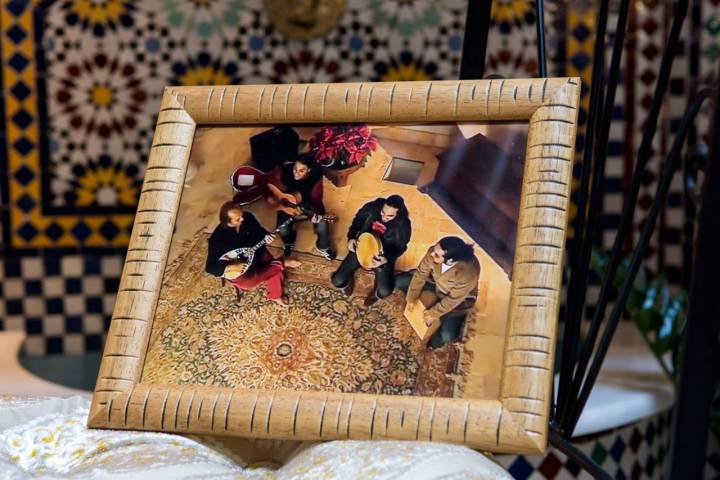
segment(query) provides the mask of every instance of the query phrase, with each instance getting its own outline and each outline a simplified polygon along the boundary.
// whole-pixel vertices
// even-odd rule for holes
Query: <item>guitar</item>
[[[245,274],[253,262],[256,252],[268,242],[264,238],[261,242],[251,247],[242,247],[227,252],[218,259],[221,261],[233,261],[230,265],[226,266],[222,276],[229,280],[234,280]],[[281,229],[293,222],[295,218],[289,218],[269,234],[271,235],[276,233]]]
[[[302,201],[302,196],[299,192],[291,193],[284,192],[274,185],[268,182],[267,187],[271,194],[267,199],[269,205],[276,210],[282,211],[291,216],[297,220],[303,220],[311,217],[316,214],[320,216],[322,221],[332,222],[336,220],[337,216],[333,214],[318,214],[311,209],[300,205]]]

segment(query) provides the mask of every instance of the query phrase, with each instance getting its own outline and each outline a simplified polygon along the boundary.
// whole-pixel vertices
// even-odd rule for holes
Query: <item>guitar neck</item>
[[[294,208],[299,208],[302,212],[301,216],[310,217],[317,215],[324,221],[333,221],[336,219],[335,215],[329,214],[322,214],[311,208],[307,207],[298,206],[294,206]]]
[[[278,232],[282,229],[288,225],[290,225],[295,219],[291,217],[286,220],[280,225],[272,231],[272,234],[274,234]]]
[[[288,225],[292,223],[294,220],[293,218],[289,218],[276,228],[272,231],[271,230],[270,235],[276,234],[278,232],[283,228]],[[263,239],[263,240],[254,246],[249,248],[253,252],[255,252],[256,251],[267,243],[266,239]]]

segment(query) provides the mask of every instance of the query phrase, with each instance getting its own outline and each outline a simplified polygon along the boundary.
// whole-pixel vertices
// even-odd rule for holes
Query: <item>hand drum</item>
[[[382,245],[380,240],[376,236],[367,232],[360,235],[357,241],[356,252],[359,264],[365,269],[369,270],[373,268],[372,264],[375,256],[382,255]]]

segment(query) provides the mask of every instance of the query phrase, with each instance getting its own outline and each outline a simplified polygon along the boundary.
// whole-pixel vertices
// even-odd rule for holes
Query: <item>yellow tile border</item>
[[[6,248],[14,249],[121,248],[127,246],[133,214],[110,214],[50,215],[43,213],[41,187],[42,171],[40,153],[40,126],[37,61],[34,42],[36,37],[34,16],[38,1],[28,2],[20,15],[15,17],[8,9],[9,0],[0,0],[0,22],[3,36],[1,56],[4,104],[3,121],[6,128],[6,151],[2,153],[6,158],[9,206],[8,225],[2,225],[9,231]],[[19,73],[9,65],[7,60],[17,53],[22,54],[30,63]],[[26,129],[21,129],[12,121],[13,115],[24,109],[33,119]],[[100,227],[109,220],[120,231],[110,242],[100,232]],[[10,91],[19,79],[29,88],[30,94],[21,100]],[[26,186],[15,178],[15,173],[24,166],[33,173],[34,177]],[[17,44],[9,39],[7,32],[16,25],[25,30],[26,36]],[[89,228],[89,235],[83,242],[69,232],[81,222]],[[64,229],[64,234],[55,240],[44,232],[53,222]],[[35,202],[35,206],[26,213],[16,202],[25,194]],[[28,242],[18,231],[25,225],[30,225],[39,232]],[[32,148],[24,155],[14,147],[15,143],[24,138],[31,142]]]

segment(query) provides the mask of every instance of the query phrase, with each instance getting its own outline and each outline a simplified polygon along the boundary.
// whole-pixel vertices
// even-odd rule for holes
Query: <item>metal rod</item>
[[[668,475],[669,479],[703,478],[706,458],[707,439],[714,385],[720,373],[720,297],[717,293],[717,273],[720,269],[720,253],[717,247],[720,243],[720,222],[717,217],[720,206],[720,172],[718,162],[720,158],[720,99],[716,91],[714,119],[710,136],[713,140],[703,186],[703,199],[701,204],[686,327],[681,353],[679,383],[671,429]]]
[[[609,0],[602,0],[597,21],[591,84],[590,89],[590,99],[585,136],[585,143],[583,155],[581,179],[577,202],[577,212],[575,222],[575,245],[572,252],[570,279],[568,283],[564,334],[563,335],[560,375],[557,404],[557,413],[564,412],[570,399],[572,377],[577,355],[577,341],[580,336],[580,325],[582,318],[582,311],[576,297],[579,284],[581,280],[582,262],[581,249],[584,239],[587,201],[593,154],[593,142],[596,129],[596,116],[598,108],[602,102],[602,98],[605,43],[609,6]]]
[[[643,134],[633,175],[631,187],[622,212],[620,224],[617,231],[611,251],[608,263],[608,269],[602,280],[601,287],[590,328],[589,334],[594,332],[593,339],[588,335],[586,342],[589,348],[594,347],[595,341],[600,324],[604,319],[609,299],[610,290],[619,265],[625,239],[631,227],[642,181],[647,164],[652,154],[652,143],[657,127],[659,113],[669,80],[674,56],[674,46],[678,41],[681,29],[688,10],[688,0],[679,0],[676,9],[666,47],[664,51],[651,106],[644,127]],[[578,370],[575,376],[578,382],[582,382],[585,373]]]
[[[489,28],[490,28],[492,0],[479,0],[481,1],[468,0],[462,56],[459,77],[461,80],[472,79],[483,79]]]
[[[697,176],[698,170],[707,160],[707,150],[704,143],[699,143],[697,137],[697,129],[694,125],[688,135],[688,149],[691,153],[687,155],[684,165],[683,185],[684,189],[684,220],[682,240],[683,258],[681,276],[681,285],[689,292],[692,272],[695,227],[697,219],[697,207],[699,203],[693,184],[698,180]],[[694,96],[698,87],[700,75],[700,39],[702,28],[702,14],[701,9],[702,1],[696,0],[691,3],[689,12],[690,20],[689,65],[689,76],[687,82],[687,91],[688,97]]]
[[[699,201],[696,194],[699,170],[708,162],[708,154],[707,150],[703,144],[696,144],[694,149],[691,148],[690,152],[686,155],[683,172],[683,184],[684,216],[682,242],[683,258],[681,281],[681,285],[687,290],[689,290],[692,276],[692,267],[694,260],[695,232]],[[691,130],[688,136],[688,146],[690,144],[693,131]]]
[[[578,289],[576,293],[579,304],[579,311],[582,315],[586,301],[590,257],[597,228],[601,218],[605,179],[605,171],[609,134],[614,108],[617,86],[620,73],[629,9],[630,0],[621,0],[616,26],[606,97],[599,129],[598,140],[595,149],[595,162],[593,171],[587,231],[583,238],[583,244],[579,247],[581,251],[581,269],[577,276],[578,280]],[[570,393],[570,398],[576,398],[578,394],[598,333],[599,323],[592,323],[580,354],[580,360],[575,372]],[[566,426],[569,409],[565,409],[559,423],[562,428]]]
[[[536,22],[537,36],[538,58],[539,77],[543,78],[547,77],[547,68],[545,44],[544,19],[543,0],[536,0]]]
[[[596,380],[618,323],[624,311],[626,302],[650,240],[655,228],[660,211],[664,205],[667,194],[674,174],[679,167],[683,147],[689,126],[705,100],[715,95],[715,91],[711,89],[703,89],[688,107],[683,117],[657,188],[653,204],[643,226],[639,240],[630,261],[628,272],[610,316],[602,337],[577,401],[573,404],[570,418],[564,431],[565,435],[571,436]]]
[[[596,479],[611,480],[614,478],[604,470],[586,454],[571,443],[563,438],[559,432],[551,428],[549,432],[549,440],[550,444],[569,458],[590,474]]]

